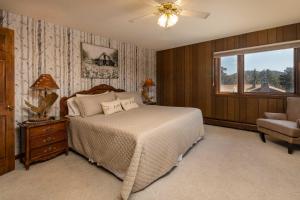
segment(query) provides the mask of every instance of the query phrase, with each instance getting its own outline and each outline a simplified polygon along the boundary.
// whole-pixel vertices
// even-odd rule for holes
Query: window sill
[[[215,96],[224,96],[241,97],[267,97],[278,98],[287,97],[300,96],[295,93],[286,93],[282,94],[272,93],[215,93]]]

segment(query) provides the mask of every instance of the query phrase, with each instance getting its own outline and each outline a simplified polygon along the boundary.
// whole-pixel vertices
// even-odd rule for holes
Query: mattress
[[[105,168],[123,180],[122,189],[120,193],[121,197],[126,200],[132,192],[140,191],[172,169],[177,163],[178,158],[183,154],[197,141],[204,136],[203,120],[201,110],[194,108],[187,108],[150,105],[143,105],[138,108],[109,115],[100,114],[84,118],[80,117],[71,117],[70,122],[69,141],[70,147],[90,160]]]

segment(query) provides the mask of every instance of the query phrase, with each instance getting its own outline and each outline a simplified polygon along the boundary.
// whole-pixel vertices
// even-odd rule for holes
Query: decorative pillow
[[[117,92],[119,93],[115,93],[117,98],[122,99],[120,100],[132,98],[133,97],[135,102],[139,105],[142,105],[143,103],[142,97],[140,93],[138,92]]]
[[[67,101],[68,111],[68,115],[71,116],[79,116],[80,114],[80,112],[76,102],[75,101],[76,97],[71,97],[73,98],[69,98]]]
[[[119,100],[113,100],[115,101],[106,102],[102,102],[101,105],[105,115],[107,115],[122,111],[122,107]]]
[[[109,93],[109,91],[106,91],[106,92],[99,94],[76,94],[76,97],[91,96],[100,95]]]
[[[110,93],[105,93],[97,95],[90,96],[86,96],[76,97],[76,99],[75,100],[78,106],[80,113],[81,116],[84,117],[91,116],[96,114],[103,113],[103,111],[101,105],[102,102],[113,101],[115,98],[114,92],[108,92]]]
[[[120,100],[120,102],[124,110],[127,111],[131,109],[133,109],[139,107],[137,103],[134,101],[134,97],[132,97],[132,98]]]

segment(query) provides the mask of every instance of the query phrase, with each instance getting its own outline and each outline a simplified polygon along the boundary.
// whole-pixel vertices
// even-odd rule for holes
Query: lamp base
[[[49,117],[31,117],[33,118],[29,118],[28,121],[31,122],[40,122],[49,120]]]

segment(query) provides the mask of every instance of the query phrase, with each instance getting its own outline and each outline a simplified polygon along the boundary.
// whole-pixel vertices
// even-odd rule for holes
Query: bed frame
[[[101,84],[99,85],[94,87],[88,90],[85,90],[77,92],[72,95],[68,97],[62,97],[60,101],[60,116],[63,117],[67,115],[68,113],[68,111],[67,100],[72,97],[76,96],[76,94],[99,94],[103,93],[107,91],[121,92],[125,92],[125,90],[121,89],[117,89],[111,86],[105,84]]]

